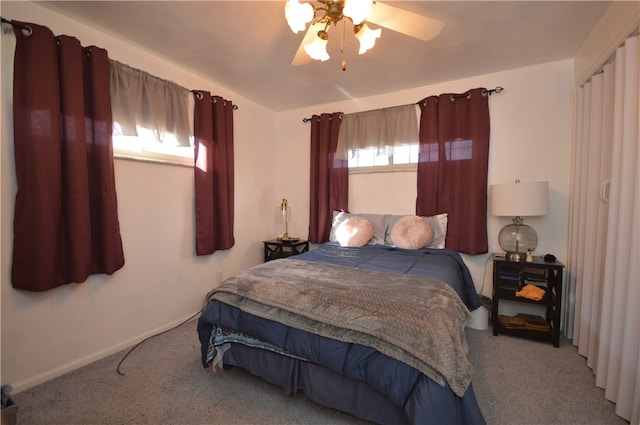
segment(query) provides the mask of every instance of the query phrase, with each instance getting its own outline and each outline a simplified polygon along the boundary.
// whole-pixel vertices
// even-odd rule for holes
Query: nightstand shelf
[[[268,241],[263,241],[264,247],[264,260],[265,262],[281,258],[284,258],[303,253],[309,251],[309,240],[270,240]]]
[[[558,261],[546,262],[540,257],[535,257],[531,262],[507,260],[503,255],[493,254],[493,283],[492,322],[494,335],[503,334],[549,342],[559,348],[562,283],[564,265]],[[539,324],[531,323],[532,318],[518,313],[515,317],[499,315],[499,306],[501,301],[507,301],[544,307],[544,316]],[[539,301],[515,295],[528,283],[544,290],[544,295]],[[531,329],[537,327],[547,329],[543,330]]]

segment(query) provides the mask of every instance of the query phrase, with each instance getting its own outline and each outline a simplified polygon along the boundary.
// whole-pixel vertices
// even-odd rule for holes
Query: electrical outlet
[[[223,271],[221,270],[217,272],[217,282],[220,283],[223,281],[224,275]]]

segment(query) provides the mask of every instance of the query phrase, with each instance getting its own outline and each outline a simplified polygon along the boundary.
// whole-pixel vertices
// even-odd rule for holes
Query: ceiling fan
[[[329,38],[328,33],[331,27],[341,22],[345,23],[349,20],[353,25],[354,36],[360,41],[360,55],[373,47],[377,38],[381,36],[381,29],[371,30],[366,23],[371,23],[425,41],[430,40],[439,34],[444,25],[441,21],[427,17],[373,0],[318,0],[302,3],[298,0],[287,0],[285,7],[285,16],[290,27],[294,33],[305,30],[307,24],[310,23],[291,64],[296,66],[307,64],[313,59],[324,61],[330,58],[325,48]],[[343,58],[342,69],[346,71],[346,62]]]

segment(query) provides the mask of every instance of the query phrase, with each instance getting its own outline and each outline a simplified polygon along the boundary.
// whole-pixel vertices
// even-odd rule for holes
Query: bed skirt
[[[224,354],[223,363],[225,367],[238,367],[275,385],[282,387],[287,395],[294,395],[300,391],[309,399],[323,406],[336,409],[362,419],[381,424],[485,424],[484,420],[478,409],[477,401],[471,385],[463,397],[459,398],[430,379],[421,379],[414,390],[415,397],[408,401],[406,406],[402,409],[363,382],[352,380],[314,363],[280,355],[273,352],[240,344],[233,344]],[[429,397],[419,396],[429,394]]]

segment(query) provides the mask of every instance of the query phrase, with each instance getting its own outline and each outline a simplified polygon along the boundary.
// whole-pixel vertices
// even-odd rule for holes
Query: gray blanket
[[[467,357],[468,350],[464,329],[470,318],[469,312],[455,292],[449,286],[435,279],[377,272],[334,265],[290,259],[280,259],[259,265],[228,279],[209,294],[209,300],[214,298],[252,314],[333,339],[369,346],[390,357],[410,365],[443,386],[447,384],[461,398],[471,381],[472,366]]]

